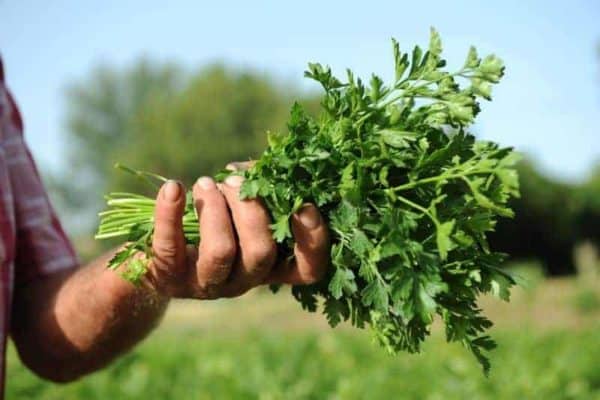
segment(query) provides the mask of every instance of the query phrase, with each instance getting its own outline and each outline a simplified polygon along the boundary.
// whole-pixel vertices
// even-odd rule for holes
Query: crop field
[[[304,313],[287,293],[272,295],[266,291],[253,292],[237,300],[210,302],[179,302],[172,304],[161,327],[136,349],[103,371],[67,385],[57,385],[40,380],[21,365],[12,346],[8,353],[7,399],[354,399],[600,399],[600,285],[569,279],[540,280],[532,279],[526,287],[515,290],[510,305],[494,299],[483,299],[483,307],[496,323],[491,333],[500,345],[492,355],[492,372],[489,378],[484,377],[475,359],[458,344],[447,345],[438,326],[434,327],[433,340],[428,341],[422,354],[389,356],[372,343],[368,333],[345,327],[329,329],[322,315]]]

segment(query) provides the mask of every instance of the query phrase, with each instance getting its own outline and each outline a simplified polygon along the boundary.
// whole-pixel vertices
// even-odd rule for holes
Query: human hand
[[[273,283],[301,285],[314,283],[324,275],[329,262],[329,233],[320,213],[314,205],[306,204],[291,218],[291,226],[295,241],[294,256],[291,260],[277,260],[277,247],[272,237],[269,214],[259,199],[239,200],[239,190],[244,178],[232,175],[223,183],[218,185],[209,177],[200,177],[193,188],[193,195],[200,222],[201,243],[198,247],[186,245],[181,221],[185,204],[185,190],[179,182],[168,181],[158,193],[155,214],[155,228],[153,238],[153,258],[148,273],[149,282],[157,291],[169,296],[184,298],[213,299],[224,297],[236,297],[259,285]]]

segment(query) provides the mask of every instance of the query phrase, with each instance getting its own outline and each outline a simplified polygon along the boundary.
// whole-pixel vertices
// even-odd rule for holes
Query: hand
[[[296,242],[293,261],[285,262],[277,261],[277,249],[270,230],[270,217],[260,199],[239,200],[239,189],[244,179],[238,176],[232,176],[218,186],[211,178],[201,177],[193,187],[194,202],[199,216],[201,241],[198,248],[185,244],[181,221],[185,203],[185,191],[182,185],[174,181],[167,182],[158,193],[155,214],[155,227],[153,243],[154,256],[150,268],[149,278],[152,286],[162,293],[174,297],[209,299],[239,296],[254,287],[265,283],[308,284],[316,282],[324,275],[329,261],[329,234],[317,208],[310,204],[304,205],[291,220],[292,231]]]

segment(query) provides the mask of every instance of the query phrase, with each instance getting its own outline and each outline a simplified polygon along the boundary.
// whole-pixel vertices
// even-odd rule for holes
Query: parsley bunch
[[[511,196],[518,196],[518,178],[514,168],[517,158],[510,148],[502,148],[494,143],[476,140],[467,130],[479,111],[479,98],[490,100],[492,85],[499,82],[504,70],[503,62],[492,54],[481,59],[471,46],[463,66],[454,72],[446,71],[439,34],[432,29],[427,52],[416,46],[410,54],[401,52],[398,43],[393,39],[395,78],[388,86],[374,74],[367,85],[348,70],[345,81],[335,78],[329,67],[310,63],[306,76],[319,82],[323,88],[322,113],[318,120],[308,116],[298,104],[293,105],[287,134],[268,133],[268,147],[252,168],[244,172],[246,179],[241,188],[242,198],[262,197],[273,218],[273,235],[284,254],[291,254],[293,245],[289,219],[302,203],[314,202],[327,220],[332,235],[331,266],[324,280],[314,285],[292,287],[292,293],[305,310],[315,311],[321,298],[324,313],[332,327],[345,320],[360,328],[369,325],[379,343],[392,353],[401,351],[418,352],[437,314],[444,323],[447,340],[460,342],[472,351],[487,374],[490,365],[485,353],[496,345],[486,333],[492,324],[477,305],[478,295],[490,292],[507,301],[514,279],[499,267],[505,256],[489,249],[485,235],[494,228],[496,218],[513,216],[506,203]],[[150,255],[152,217],[147,208],[142,221],[140,211],[131,211],[125,224],[118,222],[127,198],[129,210],[134,209],[137,201],[154,201],[121,194],[108,213],[113,219],[101,225],[99,237],[128,236],[131,243],[111,264],[115,268],[139,249]],[[190,200],[184,218],[190,244],[198,241],[195,214]],[[138,273],[131,274],[135,279],[144,270],[137,264]]]

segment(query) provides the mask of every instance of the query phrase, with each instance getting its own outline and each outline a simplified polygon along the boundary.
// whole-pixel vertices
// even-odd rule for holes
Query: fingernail
[[[163,195],[164,199],[170,201],[174,201],[178,200],[179,197],[181,192],[181,188],[180,184],[176,181],[172,180],[168,180],[165,184],[163,188]]]
[[[242,176],[236,175],[231,175],[225,179],[225,183],[229,186],[235,188],[240,187],[244,179]]]
[[[316,207],[312,205],[305,205],[299,210],[298,217],[302,225],[306,228],[311,230],[317,228],[321,222],[321,218],[319,213]]]
[[[196,182],[199,187],[204,190],[211,190],[216,188],[215,182],[214,182],[212,178],[208,177],[204,176],[206,177],[200,177]]]
[[[247,170],[252,167],[255,163],[255,162],[256,161],[252,160],[250,161],[236,162],[232,162],[226,165],[225,169],[232,171],[240,171]]]

